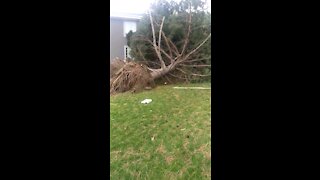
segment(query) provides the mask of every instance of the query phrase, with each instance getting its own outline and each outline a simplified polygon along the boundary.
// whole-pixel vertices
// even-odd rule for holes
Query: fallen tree
[[[160,68],[155,69],[153,68],[147,68],[151,71],[151,75],[154,80],[167,74],[176,69],[183,73],[187,75],[191,73],[189,73],[184,71],[180,68],[178,67],[184,67],[188,66],[193,67],[199,67],[212,66],[208,64],[203,64],[191,65],[187,63],[190,62],[194,62],[197,60],[190,58],[190,57],[211,37],[211,33],[200,43],[194,48],[190,52],[186,52],[186,48],[189,44],[189,39],[191,31],[191,6],[190,8],[189,16],[188,31],[187,36],[184,43],[183,47],[180,52],[174,43],[168,38],[167,38],[165,34],[162,30],[163,25],[165,18],[166,17],[163,17],[160,28],[159,33],[158,43],[157,44],[155,33],[151,11],[150,14],[149,12],[152,29],[153,38],[153,42],[149,41],[148,41],[153,47],[158,57],[158,59],[160,63]],[[176,52],[170,54],[166,52],[161,49],[161,38],[163,37],[169,49],[171,49]],[[170,61],[168,65],[167,66],[162,57],[163,55],[167,57]],[[191,75],[198,76],[207,76],[205,75],[192,73]]]
[[[154,81],[160,78],[171,76],[172,77],[187,80],[192,76],[202,77],[211,76],[210,72],[206,74],[198,73],[197,69],[208,67],[211,67],[211,64],[206,63],[207,58],[211,60],[211,56],[204,57],[196,53],[201,49],[201,47],[212,37],[210,32],[205,38],[198,40],[200,42],[190,42],[190,40],[192,29],[192,2],[187,0],[188,6],[188,12],[186,18],[187,24],[182,43],[178,45],[169,37],[166,34],[163,30],[164,23],[166,19],[164,15],[159,23],[156,22],[151,11],[148,13],[151,29],[152,37],[151,39],[146,36],[140,35],[133,35],[131,41],[137,41],[144,42],[150,46],[153,50],[155,55],[152,61],[146,59],[140,48],[138,47],[133,51],[138,59],[126,63],[125,61],[119,62],[114,62],[114,68],[110,81],[110,93],[113,94],[119,92],[123,92],[130,91],[135,92],[142,89],[149,88],[154,86]],[[159,27],[158,31],[155,27]],[[141,63],[142,61],[147,63]]]

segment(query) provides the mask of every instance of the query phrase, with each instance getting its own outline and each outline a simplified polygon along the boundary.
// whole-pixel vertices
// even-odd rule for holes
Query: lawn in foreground
[[[211,91],[207,90],[173,89],[174,85],[168,86],[160,86],[153,90],[135,94],[128,93],[111,96],[110,107],[110,179],[117,179],[210,179],[211,173],[211,99]],[[141,104],[140,102],[147,98],[154,100],[149,104]],[[195,86],[210,87],[210,84],[191,84],[190,86]]]

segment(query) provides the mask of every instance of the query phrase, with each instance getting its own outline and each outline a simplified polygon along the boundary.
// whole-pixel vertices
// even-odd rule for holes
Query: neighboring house
[[[113,14],[115,15],[110,15],[110,61],[118,57],[118,58],[123,59],[130,58],[129,51],[130,53],[130,49],[127,45],[127,42],[126,35],[131,29],[134,33],[136,31],[137,25],[142,16],[143,15],[135,14]]]

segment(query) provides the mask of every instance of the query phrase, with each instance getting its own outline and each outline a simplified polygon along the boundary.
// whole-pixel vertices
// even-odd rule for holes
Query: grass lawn
[[[157,180],[166,179],[210,179],[211,175],[211,102],[211,90],[205,90],[179,89],[173,89],[174,86],[195,86],[210,87],[210,84],[192,84],[188,85],[175,85],[159,86],[153,90],[135,94],[127,93],[116,95],[111,97],[110,108],[111,117],[110,128],[110,175],[111,180],[122,179],[153,179]],[[150,104],[141,104],[140,102],[147,98],[153,99]]]

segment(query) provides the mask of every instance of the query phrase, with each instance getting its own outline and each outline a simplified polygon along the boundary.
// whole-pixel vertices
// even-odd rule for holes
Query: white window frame
[[[131,58],[130,54],[131,48],[129,46],[125,45],[124,48],[124,58],[127,59],[127,58]]]

